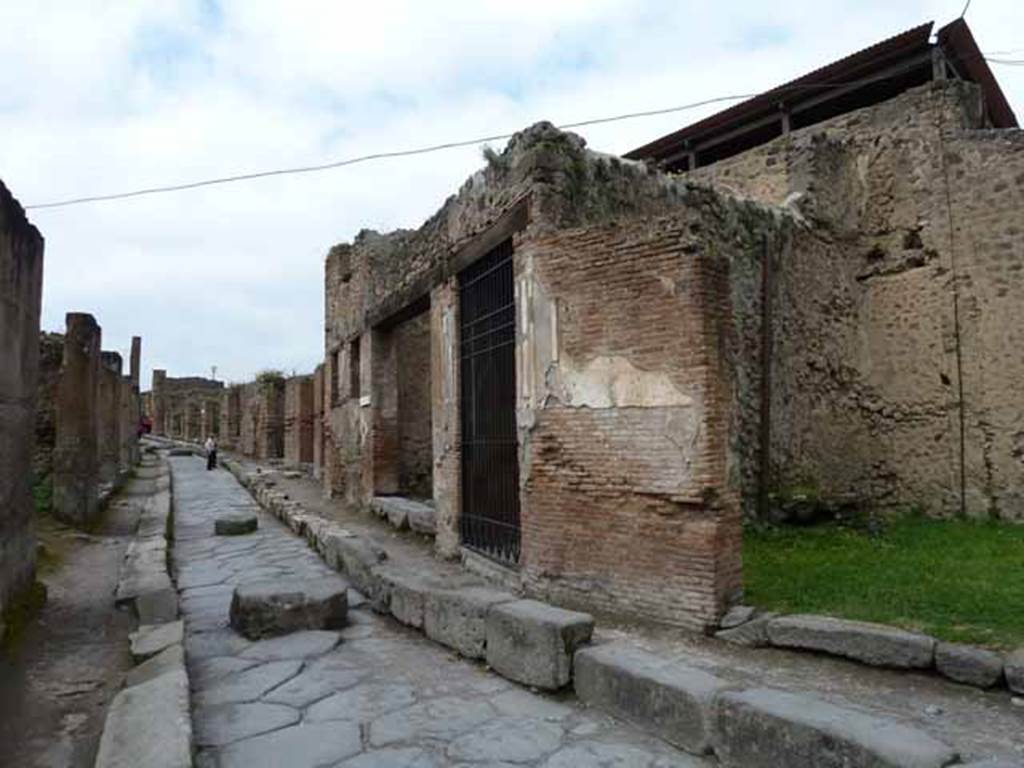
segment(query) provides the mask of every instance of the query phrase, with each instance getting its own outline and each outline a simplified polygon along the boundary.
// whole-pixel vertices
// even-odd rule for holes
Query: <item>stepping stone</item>
[[[1013,693],[1024,694],[1024,648],[1020,648],[1009,654],[1005,660],[1004,671],[1008,686]]]
[[[253,513],[237,512],[232,512],[218,516],[215,521],[215,531],[216,535],[230,536],[247,534],[256,531],[258,526],[257,516]]]
[[[242,584],[235,588],[230,608],[230,625],[250,640],[286,634],[299,630],[338,629],[346,625],[348,585],[339,579],[285,579],[259,581]]]
[[[137,664],[176,644],[181,644],[184,638],[183,627],[183,621],[177,621],[154,625],[142,625],[129,636],[132,656]]]

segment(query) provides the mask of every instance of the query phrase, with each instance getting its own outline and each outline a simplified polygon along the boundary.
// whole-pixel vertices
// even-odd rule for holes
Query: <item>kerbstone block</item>
[[[1003,657],[998,653],[973,646],[941,642],[936,645],[935,660],[936,667],[941,674],[954,681],[982,688],[987,688],[997,685],[1003,677]]]
[[[1007,683],[1010,690],[1016,693],[1024,694],[1024,648],[1021,648],[1008,655],[1004,661],[1004,671]]]
[[[182,644],[184,639],[184,630],[183,621],[179,620],[172,622],[154,625],[140,625],[138,629],[129,636],[131,652],[134,660],[138,663],[147,659],[176,644]]]
[[[779,647],[807,649],[845,657],[875,666],[910,669],[915,668],[928,668],[932,666],[936,641],[931,637],[884,625],[810,615],[779,616],[768,623],[767,632],[772,644]]]
[[[166,648],[156,655],[130,670],[126,674],[124,684],[126,688],[138,685],[160,676],[169,671],[180,669],[184,672],[184,652],[182,644],[176,644]]]
[[[253,582],[237,586],[234,591],[230,608],[230,622],[232,627],[249,639],[277,636],[300,630],[337,629],[345,625],[347,617],[347,584],[339,579],[279,579]]]
[[[715,752],[724,768],[910,768],[942,768],[956,761],[958,755],[953,749],[920,730],[903,725],[893,720],[833,705],[814,697],[769,689],[755,689],[746,691],[719,694],[715,719]]]
[[[174,669],[118,693],[108,711],[94,768],[187,768],[192,765],[192,737],[188,682],[184,667]]]
[[[430,639],[454,649],[467,658],[481,659],[485,657],[486,639],[486,615],[493,606],[517,600],[515,595],[484,587],[466,587],[458,589],[433,591],[428,593],[424,608],[424,631]]]
[[[637,648],[620,644],[610,644],[581,650],[575,654],[574,685],[579,700],[631,722],[676,746],[696,754],[704,754],[711,749],[716,695],[725,689],[725,682],[700,669],[662,659]]]
[[[514,681],[554,691],[568,684],[572,676],[573,656],[578,648],[590,640],[594,626],[593,617],[588,614],[565,610],[534,600],[520,600],[491,607],[486,617],[486,656],[488,664],[503,676]]]

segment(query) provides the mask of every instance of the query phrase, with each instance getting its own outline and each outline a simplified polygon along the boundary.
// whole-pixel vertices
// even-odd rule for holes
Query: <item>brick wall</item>
[[[433,466],[432,435],[430,316],[428,310],[397,326],[394,331],[397,362],[398,487],[401,494],[420,498],[432,498],[432,470]]]
[[[314,420],[313,375],[290,377],[285,383],[284,426],[284,459],[291,464],[310,464],[313,460],[313,424]]]

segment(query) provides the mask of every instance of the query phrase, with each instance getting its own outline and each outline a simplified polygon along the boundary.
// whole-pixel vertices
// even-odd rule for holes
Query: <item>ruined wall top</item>
[[[535,237],[551,231],[663,214],[685,205],[721,205],[724,195],[707,187],[656,171],[645,164],[588,150],[582,138],[542,121],[514,135],[502,152],[485,151],[486,163],[417,230],[399,230],[385,234],[363,229],[352,242],[335,245],[328,254],[325,268],[327,348],[331,349],[368,326],[382,322],[427,294],[431,288],[457,272],[477,256],[479,243],[494,237],[505,238],[518,231],[521,237]]]

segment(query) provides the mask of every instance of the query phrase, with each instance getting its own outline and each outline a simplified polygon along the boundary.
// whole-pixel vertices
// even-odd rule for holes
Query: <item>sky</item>
[[[963,0],[826,0],[779,2],[660,0],[436,0],[432,2],[313,0],[0,0],[0,177],[24,205],[267,169],[322,163],[368,153],[513,132],[542,119],[559,124],[764,90],[922,22],[946,23],[961,14]],[[127,354],[132,334],[143,337],[143,389],[148,388],[153,367],[173,376],[206,375],[242,382],[264,368],[307,373],[323,358],[323,260],[331,244],[351,240],[359,230],[420,226],[482,163],[482,145],[465,148],[326,171],[126,200],[27,212],[46,238],[42,326],[62,331],[65,311],[91,312],[103,328],[103,347]],[[1024,13],[1018,0],[973,0],[966,17],[982,50],[1024,59]],[[716,111],[718,107],[581,129],[590,147],[619,154]],[[1013,109],[1024,120],[1024,67],[992,65]]]

